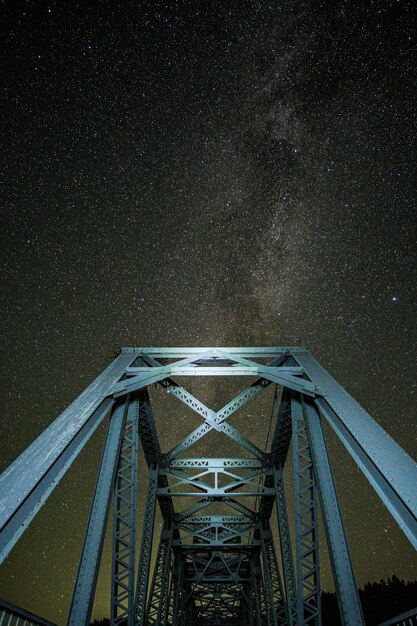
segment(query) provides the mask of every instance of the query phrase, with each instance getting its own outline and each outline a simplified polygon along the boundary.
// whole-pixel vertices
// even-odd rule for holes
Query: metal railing
[[[32,613],[3,600],[0,600],[0,626],[56,626],[55,624]]]
[[[378,626],[417,626],[417,606],[416,608],[383,622]]]

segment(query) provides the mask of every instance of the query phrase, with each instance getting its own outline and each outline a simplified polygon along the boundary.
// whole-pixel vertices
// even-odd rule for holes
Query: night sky
[[[417,457],[415,408],[416,314],[417,61],[416,10],[413,2],[368,0],[204,2],[85,2],[4,0],[1,4],[3,86],[2,91],[1,241],[2,319],[1,471],[7,466],[108,363],[120,346],[226,345],[281,345],[287,335],[301,334],[315,356],[411,455]],[[0,596],[61,624],[65,623],[104,432],[104,424],[44,507],[0,571]],[[417,578],[417,560],[414,551],[332,433],[327,433],[358,583],[395,575],[407,579]],[[153,391],[163,449],[186,433],[178,404],[167,404],[161,389]],[[262,446],[266,437],[270,409],[262,405],[233,422]],[[109,554],[105,552],[93,617],[108,616]],[[206,383],[200,398],[216,404],[215,383]],[[323,556],[323,586],[333,590],[327,555]],[[228,449],[206,445],[198,452],[218,456]],[[140,507],[147,476],[141,456]],[[187,386],[198,395],[195,381]]]

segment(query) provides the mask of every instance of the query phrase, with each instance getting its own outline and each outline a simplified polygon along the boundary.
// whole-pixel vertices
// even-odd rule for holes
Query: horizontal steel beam
[[[191,544],[187,547],[200,550],[204,549],[209,550],[227,550],[231,549],[235,550],[241,547],[249,548],[253,548],[261,545],[260,540],[252,538],[250,540],[248,537],[248,542],[235,542],[233,536],[223,540],[214,540],[208,539],[205,541],[200,543],[196,542]],[[173,540],[173,547],[182,546],[186,545],[181,539]]]
[[[267,475],[271,474],[272,470],[265,469],[261,470],[254,470],[247,472],[242,476],[230,471],[224,470],[213,470],[205,468],[205,471],[201,471],[197,474],[193,476],[187,472],[180,470],[173,471],[161,470],[161,476],[166,476],[176,480],[166,485],[159,484],[159,489],[158,493],[172,493],[185,487],[200,490],[200,494],[212,495],[223,494],[233,495],[236,490],[243,488],[258,492],[260,490],[267,494],[267,487],[273,487],[273,485],[264,485],[258,481]],[[225,485],[220,486],[218,481],[223,479],[223,475],[234,480]],[[211,476],[213,476],[214,485],[209,484],[206,480]]]
[[[197,357],[202,353],[214,353],[216,349],[211,347],[167,347],[163,348],[159,347],[124,347],[120,349],[122,354],[151,355],[158,358],[179,358],[189,355],[195,355]],[[271,358],[285,352],[296,353],[302,353],[306,351],[304,347],[293,344],[289,346],[265,347],[225,347],[221,349],[222,355],[231,355],[235,354],[244,356],[248,358]]]
[[[191,554],[196,551],[201,552],[209,548],[218,551],[224,551],[226,550],[231,553],[245,553],[245,551],[251,551],[255,549],[259,550],[260,542],[260,539],[251,540],[251,543],[243,543],[239,544],[235,543],[231,543],[223,545],[216,545],[211,546],[207,544],[176,544],[176,550],[181,550],[181,552],[187,554]]]
[[[172,488],[164,488],[162,489],[158,489],[157,493],[158,497],[172,496],[173,497],[202,497],[202,491],[194,492],[188,492],[172,491]],[[267,488],[260,485],[260,491],[233,492],[233,498],[238,497],[261,497],[266,494],[271,495],[275,493],[274,488]],[[223,498],[225,496],[230,496],[230,493],[224,489],[217,489],[209,488],[203,494],[215,499]]]
[[[237,469],[262,469],[266,466],[262,462],[257,459],[245,458],[216,458],[200,458],[178,459],[171,461],[166,467],[169,469],[220,469],[224,470]]]
[[[242,366],[234,367],[206,367],[172,366],[147,368],[139,374],[114,385],[111,391],[116,397],[129,393],[163,380],[172,376],[245,376],[256,377],[260,376],[275,383],[310,396],[314,396],[320,393],[320,389],[313,383],[281,370],[279,367],[257,366],[256,364],[252,367],[246,367]]]
[[[172,375],[185,375],[189,376],[196,375],[257,375],[263,371],[263,367],[255,363],[251,365],[246,365],[240,366],[231,361],[230,369],[229,366],[224,366],[218,367],[215,365],[211,367],[203,367],[195,365],[189,366],[168,366]],[[304,372],[303,368],[296,366],[281,366],[272,368],[272,366],[264,366],[273,373],[280,374],[291,374],[297,376],[301,376]],[[132,367],[126,368],[126,376],[137,376],[145,373],[148,374],[154,370],[159,369],[155,366],[152,370],[148,367]],[[165,366],[160,366],[161,370]],[[233,369],[231,365],[234,365]]]
[[[194,583],[211,584],[220,583],[218,584],[227,583],[235,583],[237,578],[230,576],[217,576],[203,575],[198,574],[189,577],[187,576],[184,577],[184,583]],[[250,583],[250,576],[243,576],[239,574],[238,579],[239,584],[246,583]]]
[[[251,524],[254,528],[257,524],[253,524],[252,520],[248,519],[245,515],[217,515],[207,516],[201,515],[192,517],[189,521],[179,522],[179,526],[185,525],[184,526],[197,524],[201,524],[205,525],[209,524],[215,526],[215,525],[234,524],[242,524],[246,525]]]

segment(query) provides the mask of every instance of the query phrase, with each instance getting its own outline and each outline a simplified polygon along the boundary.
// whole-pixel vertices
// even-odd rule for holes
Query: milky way
[[[415,400],[416,226],[416,11],[412,2],[186,2],[104,2],[97,4],[33,1],[3,3],[2,31],[4,75],[2,97],[3,163],[0,173],[2,184],[2,416],[0,438],[3,470],[104,367],[121,345],[278,345],[287,335],[302,335],[316,357],[411,455],[416,456],[414,404]],[[62,624],[68,608],[103,435],[102,428],[15,548],[1,571],[0,596]],[[407,579],[416,579],[417,561],[412,549],[330,432],[329,441],[359,584],[394,574]],[[158,423],[163,442],[181,437],[183,425],[167,408]],[[109,572],[102,568],[94,616],[108,615]],[[270,414],[262,406],[249,426],[262,445]],[[323,585],[333,588],[327,556],[323,556]],[[214,402],[215,388],[209,385],[204,392]]]

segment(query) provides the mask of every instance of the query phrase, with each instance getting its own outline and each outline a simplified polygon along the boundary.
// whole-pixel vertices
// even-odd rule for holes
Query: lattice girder
[[[229,348],[125,348],[105,370],[0,477],[0,556],[4,559],[104,418],[112,410],[82,553],[68,625],[87,626],[91,612],[109,507],[114,493],[113,569],[112,574],[112,625],[143,626],[183,626],[187,624],[233,626],[320,626],[320,597],[318,524],[318,503],[325,528],[343,626],[361,626],[363,619],[321,420],[326,419],[413,545],[417,548],[417,465],[313,358],[303,345],[294,346]],[[174,447],[162,450],[152,410],[150,387],[159,383],[167,394],[193,411],[203,422]],[[273,384],[275,388],[271,427],[272,437],[270,449],[262,449],[236,426],[243,415],[239,411]],[[213,410],[176,381],[175,377],[243,377],[250,382],[219,410]],[[137,448],[139,436],[149,471],[148,496],[137,500],[143,511],[143,527],[138,572],[134,572]],[[186,451],[213,431],[242,448],[241,458],[183,458]],[[296,571],[295,575],[283,475],[289,471],[287,457],[292,437],[294,448],[294,474],[296,521]],[[155,516],[157,503],[161,510],[164,524],[152,575]],[[269,520],[276,507],[279,535],[274,538]],[[276,552],[281,556],[282,580]],[[229,511],[219,515],[219,506]]]

